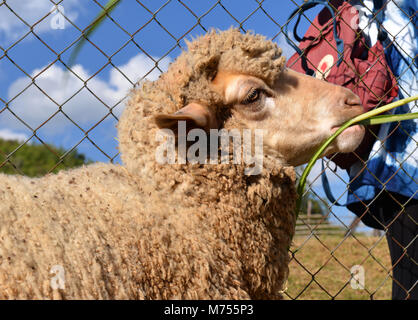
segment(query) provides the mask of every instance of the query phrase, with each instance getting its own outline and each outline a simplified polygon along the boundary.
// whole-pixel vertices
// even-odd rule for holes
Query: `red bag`
[[[299,53],[294,54],[287,62],[287,67],[299,72],[314,75],[318,78],[349,88],[359,96],[366,112],[380,104],[390,103],[398,94],[398,89],[395,78],[386,61],[382,44],[379,40],[373,47],[369,48],[363,35],[358,28],[358,11],[347,2],[339,0],[331,0],[314,20],[299,44]],[[365,161],[369,154],[378,131],[378,126],[370,127],[362,143],[354,153],[346,154],[338,154],[332,157],[332,161],[342,168],[347,169],[360,157]],[[308,9],[323,1],[313,1],[313,3],[307,3]],[[296,32],[294,37],[298,39]],[[334,12],[330,12],[332,7]]]

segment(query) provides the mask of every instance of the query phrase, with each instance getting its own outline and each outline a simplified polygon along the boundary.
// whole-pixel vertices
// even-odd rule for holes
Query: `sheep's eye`
[[[258,89],[254,89],[254,88],[250,90],[246,97],[242,102],[242,104],[247,104],[252,103],[256,101],[260,98],[260,90]]]

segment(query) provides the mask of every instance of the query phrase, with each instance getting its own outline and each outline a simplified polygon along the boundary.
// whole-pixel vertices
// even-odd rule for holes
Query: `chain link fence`
[[[27,145],[43,145],[54,159],[47,172],[53,172],[66,164],[66,159],[78,149],[94,156],[94,160],[119,162],[115,132],[109,129],[116,124],[130,89],[145,78],[155,79],[185,46],[185,40],[214,28],[224,29],[234,25],[244,32],[248,30],[264,34],[267,27],[269,37],[286,47],[284,51],[288,55],[294,53],[284,40],[292,35],[284,34],[284,27],[295,23],[296,16],[288,18],[291,13],[305,2],[292,0],[280,1],[279,7],[266,0],[233,1],[229,0],[196,2],[183,0],[153,1],[122,1],[119,8],[106,16],[107,29],[99,29],[95,35],[87,38],[88,48],[80,53],[89,55],[93,65],[88,73],[79,63],[72,66],[68,63],[71,52],[89,27],[86,23],[78,25],[75,13],[77,0],[33,1],[32,5],[3,0],[0,4],[0,16],[10,28],[0,23],[0,68],[2,88],[0,92],[0,138],[18,141],[12,149],[0,148],[0,169],[9,168],[9,173],[24,174],[19,155]],[[391,262],[386,237],[388,226],[383,226],[381,231],[367,229],[354,214],[326,199],[320,178],[323,169],[317,167],[310,179],[307,204],[297,223],[297,232],[290,253],[291,257],[290,274],[285,295],[288,299],[391,299],[394,266],[400,261]],[[326,159],[324,168],[332,182],[333,190],[338,201],[343,201],[350,187],[349,178],[344,170],[336,169],[331,159]],[[53,37],[47,35],[46,28],[58,29],[61,34],[70,28],[74,38],[56,45]],[[307,28],[320,10],[301,12],[301,23]],[[417,262],[406,251],[417,238],[416,234],[410,242],[399,244],[404,255],[416,269]],[[401,199],[393,198],[399,206],[395,219],[405,213],[405,207],[415,195]],[[106,1],[89,0],[89,12],[96,13],[103,9]],[[142,64],[138,71],[127,60],[139,54]],[[409,135],[410,129],[398,124],[384,138],[385,140],[400,129]],[[8,79],[1,66],[6,65],[20,75]],[[415,28],[416,12],[403,12],[406,18]],[[37,3],[42,13],[35,17],[27,18],[27,11],[34,10]],[[65,125],[70,136],[48,129]],[[404,96],[410,96],[410,89],[398,80],[398,84]],[[127,10],[132,10],[136,8],[127,27],[124,16]],[[417,161],[416,144],[406,157]],[[54,148],[51,143],[57,143],[57,137],[64,137],[61,149]],[[77,105],[88,106],[92,102],[95,106],[93,114]],[[106,85],[103,79],[106,72],[113,86]],[[126,51],[125,64],[119,61],[119,55]],[[358,157],[367,171],[368,161]],[[391,179],[381,182],[383,191]],[[41,66],[36,64],[38,60],[49,61]],[[402,171],[405,159],[397,164]],[[407,297],[412,288],[403,288]],[[397,1],[383,1],[382,11],[388,3]],[[151,46],[143,39],[152,37]],[[392,33],[391,37],[396,43],[398,35]],[[373,202],[364,203],[366,211]],[[29,67],[28,61],[33,61],[36,67]],[[111,34],[103,34],[104,30],[112,30]],[[36,58],[36,54],[43,55],[44,59]],[[379,149],[386,148],[383,140]],[[13,32],[15,24],[20,32]],[[409,176],[416,184],[416,176]],[[174,30],[174,24],[183,26]],[[375,139],[382,138],[373,132]],[[6,39],[6,33],[14,35]],[[25,48],[23,53],[19,51],[21,46]],[[416,64],[415,57],[409,57]],[[57,80],[58,75],[65,80]],[[137,14],[140,18],[132,19]]]

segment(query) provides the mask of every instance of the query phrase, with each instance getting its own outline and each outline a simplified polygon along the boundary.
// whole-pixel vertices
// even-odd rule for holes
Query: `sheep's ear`
[[[186,121],[186,125],[187,131],[195,128],[199,128],[203,129],[207,131],[212,128],[217,128],[216,118],[211,110],[207,107],[197,103],[191,103],[176,112],[172,114],[159,114],[154,117],[155,122],[159,128],[170,129],[176,132],[178,127],[178,121]]]

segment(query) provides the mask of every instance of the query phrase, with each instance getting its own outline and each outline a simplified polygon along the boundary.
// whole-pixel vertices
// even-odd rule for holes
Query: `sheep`
[[[289,255],[288,251],[295,228],[295,175],[293,167],[307,161],[316,149],[340,124],[363,112],[358,97],[346,89],[285,69],[285,60],[276,44],[262,36],[231,29],[225,31],[212,31],[188,43],[188,47],[158,80],[144,83],[133,90],[118,125],[119,142],[123,165],[98,163],[37,178],[0,174],[0,299],[281,299],[288,272]],[[263,163],[261,173],[253,175],[246,174],[246,164],[232,162],[215,164],[187,163],[162,164],[156,158],[156,149],[162,145],[155,137],[162,130],[173,130],[177,145],[181,136],[177,130],[183,120],[189,128],[200,128],[206,132],[222,128],[228,130],[263,129]],[[346,130],[326,151],[324,155],[339,151],[348,152],[357,147],[364,134],[363,127],[357,126]]]

